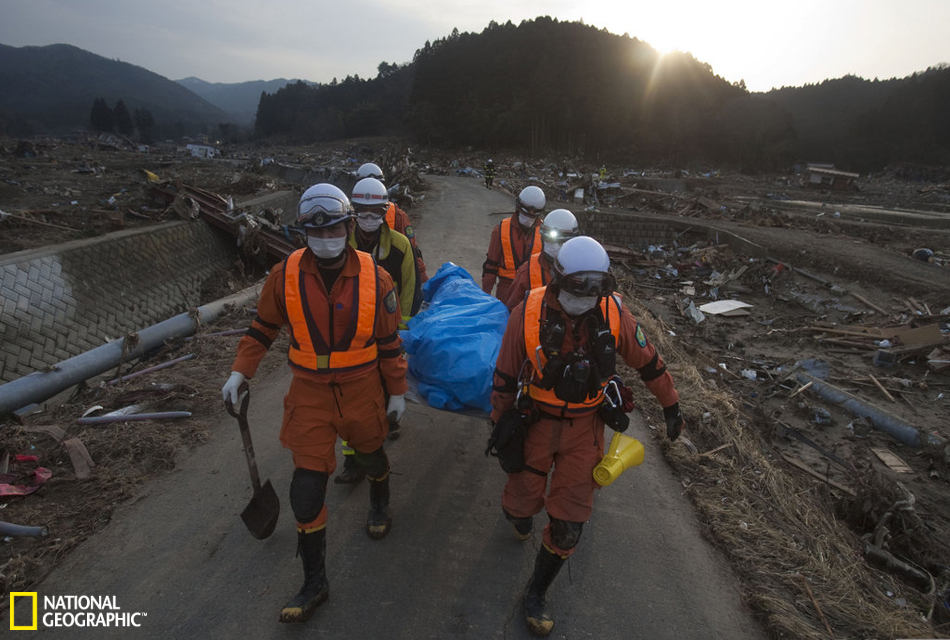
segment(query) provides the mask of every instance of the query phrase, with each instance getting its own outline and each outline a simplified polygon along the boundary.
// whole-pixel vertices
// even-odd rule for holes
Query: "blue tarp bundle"
[[[419,383],[419,392],[432,407],[456,411],[468,407],[490,412],[490,399],[493,371],[508,317],[508,310],[501,301],[483,292],[469,273],[459,266],[447,261],[423,286],[424,301],[429,304],[409,322],[408,329],[401,332],[404,347],[409,356],[409,370]]]

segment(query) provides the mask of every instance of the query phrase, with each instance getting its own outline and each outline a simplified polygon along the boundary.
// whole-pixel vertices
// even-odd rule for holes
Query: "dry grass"
[[[743,582],[745,599],[774,637],[799,639],[933,637],[940,631],[929,623],[932,599],[906,587],[891,576],[873,569],[862,559],[863,541],[836,517],[828,487],[802,475],[773,451],[754,423],[741,413],[732,394],[709,379],[705,379],[676,340],[631,294],[623,298],[667,362],[671,365],[687,422],[688,436],[702,454],[725,444],[730,445],[705,457],[677,444],[664,445],[665,456],[681,475],[686,490],[704,520],[706,535],[727,554]],[[655,410],[654,423],[663,424],[655,403],[645,396],[644,386],[631,379],[641,407]],[[705,412],[712,415],[705,422],[700,419]],[[901,597],[907,606],[896,604]]]

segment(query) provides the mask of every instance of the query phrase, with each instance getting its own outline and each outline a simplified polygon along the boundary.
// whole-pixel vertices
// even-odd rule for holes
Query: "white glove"
[[[398,423],[406,408],[406,404],[404,395],[392,395],[389,400],[387,408],[387,416],[395,415],[394,421]]]
[[[243,397],[243,393],[239,398],[238,392],[241,385],[245,382],[246,378],[242,373],[236,372],[231,372],[230,376],[222,388],[223,399],[227,402],[230,397],[231,405],[237,406]]]

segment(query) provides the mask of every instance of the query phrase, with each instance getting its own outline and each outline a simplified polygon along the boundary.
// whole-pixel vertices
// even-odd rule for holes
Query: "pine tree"
[[[113,132],[115,124],[115,115],[112,109],[108,106],[103,98],[99,98],[95,100],[90,113],[90,125],[93,130],[103,132]]]
[[[135,127],[130,113],[123,100],[119,99],[113,110],[115,121],[115,127],[118,133],[127,136],[131,136],[134,132]]]
[[[139,139],[144,143],[148,144],[154,141],[154,130],[156,122],[149,110],[143,107],[135,110],[134,115],[134,120],[139,133]]]

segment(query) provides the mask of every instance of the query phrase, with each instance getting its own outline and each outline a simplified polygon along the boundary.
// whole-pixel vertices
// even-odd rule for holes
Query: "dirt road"
[[[221,408],[221,423],[209,442],[182,459],[174,472],[149,484],[138,499],[118,509],[110,526],[81,546],[37,589],[41,599],[48,595],[114,595],[122,612],[144,612],[138,629],[59,629],[46,632],[61,637],[295,637],[299,636],[379,638],[527,638],[519,594],[529,576],[540,535],[525,543],[516,541],[499,505],[505,477],[495,461],[482,456],[488,428],[485,420],[448,413],[411,403],[403,420],[403,438],[387,445],[392,463],[393,531],[383,541],[372,541],[362,532],[368,503],[366,483],[353,488],[330,484],[327,565],[332,597],[306,625],[290,627],[276,623],[280,607],[301,586],[293,519],[286,498],[292,469],[289,453],[277,444],[279,409],[291,376],[286,368],[254,380],[249,418],[262,475],[272,480],[284,504],[276,533],[264,542],[251,538],[238,516],[251,494],[236,424]],[[642,420],[635,419],[629,434],[639,437],[648,449],[645,463],[599,493],[578,551],[548,593],[556,623],[553,638],[761,638],[765,635],[741,602],[739,584],[717,552],[705,541],[679,480],[670,472]],[[478,280],[491,228],[512,205],[512,200],[472,179],[429,177],[432,189],[413,215],[430,274],[447,260],[462,265]]]

